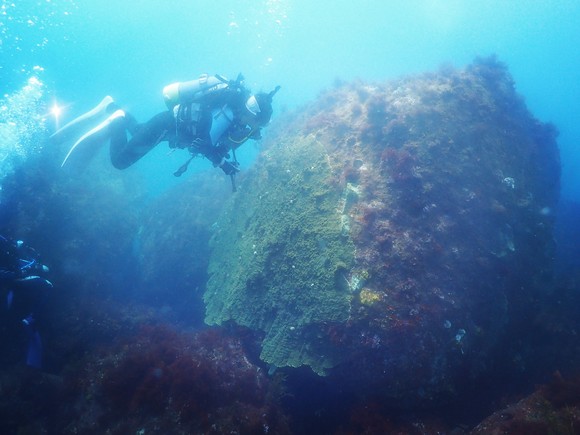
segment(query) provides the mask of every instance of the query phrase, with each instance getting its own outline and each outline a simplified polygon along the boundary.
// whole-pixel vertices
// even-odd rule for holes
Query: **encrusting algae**
[[[547,274],[554,216],[537,212],[555,206],[559,191],[560,164],[554,128],[535,119],[528,111],[505,66],[493,58],[479,59],[462,70],[449,69],[385,83],[352,82],[338,85],[298,112],[282,116],[271,127],[262,153],[221,216],[212,240],[208,285],[205,296],[207,324],[220,324],[231,321],[263,334],[261,359],[277,367],[309,366],[315,373],[334,376],[357,389],[370,389],[400,400],[434,400],[455,391],[460,371],[474,379],[485,374],[486,361],[513,321],[531,309],[530,301],[511,288],[525,289],[525,295],[540,291],[534,271]],[[460,347],[453,344],[459,330],[465,331]]]

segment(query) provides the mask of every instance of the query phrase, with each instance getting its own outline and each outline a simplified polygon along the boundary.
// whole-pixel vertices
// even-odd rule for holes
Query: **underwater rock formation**
[[[140,310],[121,308],[111,319],[112,323],[103,323],[101,327],[107,336],[114,332],[115,341],[108,340],[96,346],[95,340],[83,355],[68,353],[67,367],[58,374],[41,371],[31,371],[21,367],[1,367],[0,378],[3,393],[0,397],[0,430],[5,434],[149,434],[153,433],[172,434],[263,434],[267,433],[290,434],[290,420],[278,402],[285,393],[281,376],[270,377],[249,360],[239,339],[220,330],[210,328],[194,333],[180,331],[166,325],[160,324]],[[123,318],[124,326],[120,327],[118,314]]]
[[[262,371],[248,360],[239,341],[212,328],[195,334],[177,333],[170,328],[149,324],[132,336],[124,338],[118,346],[109,347],[99,356],[92,355],[86,365],[82,367],[83,375],[73,373],[65,378],[65,394],[68,400],[76,400],[73,413],[67,416],[69,424],[57,433],[171,433],[182,434],[205,433],[289,433],[287,419],[276,402],[282,392],[279,381],[268,379]]]
[[[572,434],[578,432],[577,428],[580,422],[580,381],[577,377],[565,378],[557,371],[551,382],[541,386],[532,394],[511,405],[493,414],[484,420],[473,429],[470,434],[561,434]]]
[[[309,106],[280,120],[265,141],[263,152],[218,221],[212,241],[208,286],[204,297],[208,325],[232,321],[263,334],[261,360],[274,366],[309,366],[316,374],[330,374],[361,389],[370,389],[396,399],[427,400],[454,394],[459,384],[485,374],[496,346],[510,324],[528,313],[551,270],[553,211],[559,192],[560,165],[554,126],[537,121],[528,111],[505,66],[493,58],[477,60],[463,70],[449,69],[385,83],[347,82],[323,93]]]

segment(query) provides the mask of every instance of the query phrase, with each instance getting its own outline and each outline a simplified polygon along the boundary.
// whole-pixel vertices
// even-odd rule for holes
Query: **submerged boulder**
[[[212,241],[208,285],[204,296],[207,324],[221,324],[232,321],[262,334],[261,360],[274,366],[308,366],[317,374],[336,376],[361,388],[370,388],[394,398],[430,399],[454,392],[459,383],[484,373],[510,322],[526,315],[550,270],[553,211],[559,192],[560,167],[554,127],[537,121],[527,109],[504,65],[492,59],[479,59],[463,70],[450,69],[384,83],[355,82],[337,85],[302,110],[279,119],[264,144],[263,152],[216,224]]]

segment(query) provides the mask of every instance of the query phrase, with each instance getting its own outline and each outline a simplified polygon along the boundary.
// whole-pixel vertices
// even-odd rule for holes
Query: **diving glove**
[[[224,172],[227,175],[232,175],[238,172],[239,172],[239,163],[235,162],[224,161],[220,166],[220,167]]]

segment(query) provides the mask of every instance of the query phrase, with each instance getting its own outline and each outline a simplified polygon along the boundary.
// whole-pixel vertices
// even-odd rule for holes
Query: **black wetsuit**
[[[15,330],[13,325],[22,324],[27,332],[29,343],[26,360],[27,365],[40,368],[42,357],[42,345],[38,330],[39,324],[43,324],[44,306],[53,285],[41,275],[45,275],[48,269],[38,262],[38,255],[30,248],[13,242],[0,235],[0,292],[3,305],[0,327],[4,335],[8,336],[6,344],[10,345],[10,338]]]
[[[210,133],[212,126],[212,109],[228,106],[234,114],[234,120],[222,136],[236,134],[244,128],[236,119],[243,101],[240,95],[232,91],[225,90],[215,95],[208,95],[200,104],[200,117],[195,122],[194,134],[188,133],[187,121],[180,119],[185,110],[180,110],[176,116],[170,111],[161,112],[143,124],[138,124],[134,117],[125,112],[125,116],[113,120],[110,127],[111,140],[110,149],[110,156],[113,166],[119,169],[125,169],[136,162],[162,141],[169,141],[170,147],[187,148],[194,153],[200,153],[210,160],[216,166],[223,163],[223,159],[227,157],[231,147],[223,144],[218,139],[216,144],[211,144]],[[191,103],[182,103],[182,109],[189,107]],[[128,140],[127,131],[133,136]],[[226,166],[221,168],[226,172]],[[178,128],[180,120],[182,125]],[[117,109],[113,107],[107,110]]]
[[[118,169],[124,169],[130,166],[141,158],[162,141],[167,141],[175,137],[175,120],[171,112],[167,111],[158,114],[145,123],[139,125],[130,114],[126,113],[124,118],[118,118],[111,123],[110,129],[111,133],[110,156],[111,161],[114,167]],[[128,140],[127,135],[127,131],[131,133],[132,137]]]
[[[20,269],[19,259],[16,246],[14,243],[0,235],[0,288],[3,289],[7,287],[21,276]]]
[[[48,289],[53,286],[42,276],[46,274],[38,260],[37,255],[31,248],[23,246],[19,248],[14,242],[0,235],[0,287],[2,298],[6,303],[6,307],[12,309],[19,316],[24,316],[32,314],[36,317],[40,313],[48,295]]]

